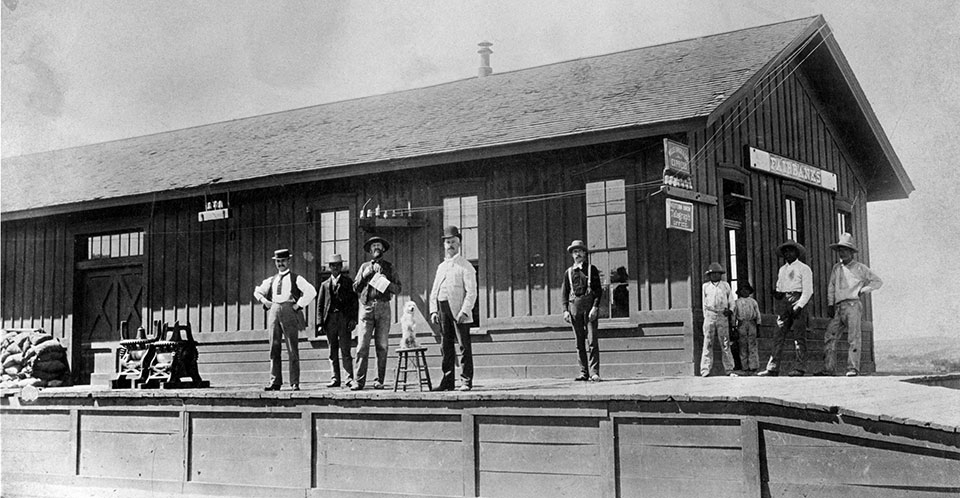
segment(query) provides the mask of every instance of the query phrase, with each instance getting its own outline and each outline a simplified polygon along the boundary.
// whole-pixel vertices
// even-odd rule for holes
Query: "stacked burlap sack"
[[[57,387],[69,384],[70,374],[66,348],[56,338],[40,329],[26,330],[3,331],[0,347],[3,371],[0,375],[0,388],[13,388],[29,386],[38,387]]]

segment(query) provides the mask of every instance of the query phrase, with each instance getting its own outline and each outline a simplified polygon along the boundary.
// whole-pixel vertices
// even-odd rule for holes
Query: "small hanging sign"
[[[205,204],[206,209],[198,213],[198,221],[201,222],[225,219],[229,218],[229,208],[224,207],[223,201],[210,201]]]
[[[666,198],[666,228],[671,229],[682,230],[690,232],[694,232],[693,217],[693,203],[681,201],[674,199]]]

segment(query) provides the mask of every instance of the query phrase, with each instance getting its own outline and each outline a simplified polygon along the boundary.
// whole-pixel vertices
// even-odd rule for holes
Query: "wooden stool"
[[[427,349],[426,347],[418,347],[420,348],[401,349],[397,349],[398,357],[395,380],[394,393],[402,386],[404,392],[408,385],[413,385],[413,382],[408,382],[408,372],[416,371],[418,378],[417,384],[421,392],[426,385],[428,391],[432,390],[432,386],[427,365],[425,353]],[[415,368],[409,368],[409,354],[413,352],[414,358]]]

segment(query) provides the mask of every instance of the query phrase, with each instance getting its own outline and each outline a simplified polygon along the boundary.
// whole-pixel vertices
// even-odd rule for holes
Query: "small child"
[[[758,303],[752,296],[754,290],[748,282],[744,282],[738,286],[737,292],[738,298],[734,304],[734,320],[739,332],[739,347],[741,366],[748,372],[757,372],[759,365],[759,359],[757,341],[757,328],[760,323],[761,319]]]
[[[709,376],[713,365],[713,338],[715,334],[721,343],[723,366],[727,373],[733,376],[734,362],[730,347],[729,328],[728,317],[732,316],[733,303],[734,301],[730,285],[722,279],[725,269],[718,263],[714,262],[710,264],[706,273],[709,280],[702,285],[703,327],[703,346],[700,365],[700,373],[703,378]]]

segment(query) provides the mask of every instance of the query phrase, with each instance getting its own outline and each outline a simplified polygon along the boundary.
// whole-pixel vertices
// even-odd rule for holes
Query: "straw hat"
[[[853,242],[853,236],[849,233],[842,233],[839,237],[839,242],[832,244],[830,244],[830,248],[835,250],[841,248],[846,248],[851,250],[854,252],[858,252],[857,248]]]

